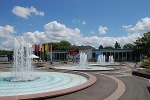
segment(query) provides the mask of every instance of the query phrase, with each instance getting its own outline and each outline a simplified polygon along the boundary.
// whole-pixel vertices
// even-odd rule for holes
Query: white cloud
[[[136,34],[132,34],[128,36],[116,37],[117,38],[113,37],[97,37],[99,36],[85,37],[79,38],[78,41],[75,42],[76,45],[83,45],[81,44],[86,45],[90,45],[96,48],[100,47],[99,46],[99,45],[103,45],[105,47],[106,46],[110,46],[114,47],[116,40],[119,44],[120,43],[121,46],[125,45],[127,43],[133,43],[133,41],[135,41],[139,36],[140,38],[140,36]]]
[[[54,39],[59,40],[70,40],[75,37],[81,37],[80,30],[78,28],[72,29],[68,28],[64,25],[57,22],[58,21],[54,21],[52,22],[51,22],[47,24],[44,26],[45,32],[46,37],[51,38],[49,39],[56,40]]]
[[[9,25],[7,25],[3,27],[1,25],[0,28],[0,38],[12,38],[12,33],[15,33],[14,27]]]
[[[131,31],[138,34],[142,34],[146,32],[150,31],[150,18],[146,17],[147,18],[144,18],[138,21],[134,27],[131,26],[133,25],[129,25],[127,26],[123,25],[122,27],[131,32]]]
[[[45,32],[34,31],[36,32],[31,33],[33,32],[27,32],[23,34],[25,36],[23,36],[25,40],[33,44],[38,44],[42,41],[46,41],[46,37],[44,33]]]
[[[122,27],[126,29],[126,30],[130,32],[134,31],[134,28],[132,28],[132,25],[126,25],[128,26],[123,25]]]
[[[2,41],[2,47],[1,45],[0,49],[7,50],[12,50],[14,41],[14,39],[7,39],[6,41]]]
[[[45,25],[44,24],[44,28],[46,32],[58,32],[62,31],[66,29],[66,26],[57,22],[58,21],[54,21],[49,23]]]
[[[82,21],[82,24],[85,25],[87,23],[84,21]]]
[[[28,42],[28,43],[35,44],[40,44],[42,42],[43,43],[50,42],[50,41],[46,36],[44,32],[34,31],[36,32],[26,32],[22,34],[24,35],[20,36],[18,36],[11,38],[13,39],[7,39],[6,41],[2,41],[2,45],[1,49],[12,49],[14,45],[14,39],[16,38],[20,40],[22,36],[24,38],[24,40]]]
[[[123,25],[122,27],[128,30],[128,29],[132,27],[132,25],[126,25],[128,26]]]
[[[98,30],[100,34],[105,34],[108,29],[107,27],[99,26]]]
[[[27,32],[23,33],[23,36],[22,36],[24,39],[30,43],[35,44],[43,43],[52,42],[58,42],[62,40],[66,40],[72,43],[75,41],[76,41],[82,37],[82,34],[81,34],[79,29],[78,28],[72,29],[68,28],[64,25],[57,22],[58,21],[52,21],[54,22],[50,22],[45,25],[44,26],[45,31],[43,32],[36,31],[34,32]],[[11,48],[13,47],[12,43],[13,45],[13,41],[11,41],[9,39],[7,40],[2,42],[3,47],[7,48]],[[11,40],[14,40],[14,38],[18,38],[18,35],[17,37],[13,37],[13,39]],[[20,39],[20,36],[19,37]]]
[[[44,31],[42,32],[37,31],[33,32],[25,32],[23,35],[24,39],[29,42],[35,44],[37,44],[41,42],[43,43],[50,42],[58,42],[62,40],[66,40],[70,42],[72,43],[70,44],[83,45],[90,45],[98,49],[99,45],[108,46],[113,46],[113,48],[116,41],[122,46],[126,44],[127,43],[133,43],[139,36],[140,38],[140,34],[137,34],[142,31],[148,32],[148,28],[150,31],[149,18],[145,18],[140,21],[139,20],[135,26],[128,25],[130,26],[121,26],[130,31],[132,30],[132,32],[128,32],[126,36],[118,37],[101,37],[95,36],[85,37],[83,36],[78,28],[73,29],[69,28],[63,24],[56,22],[58,21],[53,21],[48,23],[44,25]],[[13,26],[6,25],[5,27],[0,26],[0,34],[1,38],[2,36],[6,38],[8,36],[9,36],[13,37],[11,33],[15,33]],[[9,48],[13,46],[13,39],[9,39],[7,40],[2,42],[3,48]],[[103,33],[104,34],[109,29],[106,27],[99,26],[99,32]],[[95,31],[91,31],[92,34]],[[3,34],[7,34],[7,36],[5,35]]]
[[[19,6],[14,6],[14,8],[12,10],[13,13],[18,16],[24,18],[29,18],[27,17],[31,16],[32,12],[33,13],[36,15],[44,16],[44,12],[40,11],[39,11],[35,8],[33,6],[30,8],[26,7],[26,8]]]

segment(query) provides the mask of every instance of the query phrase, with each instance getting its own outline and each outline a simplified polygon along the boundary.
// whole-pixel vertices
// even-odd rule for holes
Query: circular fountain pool
[[[80,55],[80,57],[79,64],[75,65],[67,66],[69,65],[65,66],[61,66],[57,67],[58,66],[54,67],[50,67],[56,69],[64,69],[78,71],[106,71],[115,70],[115,68],[113,66],[109,67],[108,66],[106,67],[102,66],[104,67],[97,66],[97,63],[96,65],[90,64],[92,65],[89,65],[87,59],[88,61],[87,56],[87,54],[81,52]],[[105,60],[105,56],[101,55],[100,54],[98,58],[100,59],[98,60],[100,64],[102,61],[104,64]]]
[[[50,97],[52,96],[66,94],[67,92],[71,92],[76,91],[79,89],[82,89],[86,87],[95,83],[96,79],[93,75],[85,73],[70,73],[52,72],[34,72],[33,75],[39,77],[39,79],[33,81],[21,82],[11,82],[3,81],[4,78],[9,77],[10,77],[11,73],[9,72],[4,72],[0,73],[0,99],[5,99],[11,97],[11,98],[14,97],[14,99],[17,95],[17,98],[30,98],[31,95],[31,98],[36,98],[46,96]],[[94,77],[94,82],[92,82],[89,83],[91,80],[91,76]]]

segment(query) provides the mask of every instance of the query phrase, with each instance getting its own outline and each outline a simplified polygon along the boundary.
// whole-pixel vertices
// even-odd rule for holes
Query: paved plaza
[[[48,100],[149,100],[150,98],[150,92],[148,89],[148,88],[150,85],[148,81],[150,80],[132,75],[132,70],[137,70],[134,68],[135,64],[135,63],[124,62],[122,65],[116,66],[119,67],[119,70],[111,71],[95,71],[85,72],[88,73],[93,74],[97,79],[96,83],[89,87],[85,89],[72,93],[64,95],[58,96],[51,98],[45,99]],[[64,72],[64,70],[49,69],[50,67],[57,66],[66,66],[75,64],[71,62],[70,63],[64,64],[59,62],[55,62],[52,64],[49,63],[51,62],[46,62],[44,67],[34,67],[34,70],[43,71],[51,71],[60,72]],[[7,72],[11,71],[12,64],[0,64],[0,72]]]

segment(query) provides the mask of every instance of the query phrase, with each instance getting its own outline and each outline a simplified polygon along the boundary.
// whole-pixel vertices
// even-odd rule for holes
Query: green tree
[[[139,57],[141,53],[141,48],[136,45],[133,46],[133,51],[131,52],[133,56]]]
[[[60,48],[63,49],[66,47],[71,47],[71,43],[65,40],[61,40],[63,41],[60,41]]]
[[[103,46],[101,45],[100,44],[99,49],[103,49]]]
[[[104,49],[113,49],[115,48],[111,46],[108,46],[104,47]]]
[[[128,43],[124,45],[123,48],[124,49],[133,49],[133,47],[134,45],[130,43]]]
[[[137,54],[143,54],[149,57],[150,57],[150,32],[146,32],[148,33],[144,33],[143,36],[143,37],[137,39],[134,43],[135,44],[134,47],[133,53],[135,54],[139,53]]]
[[[120,49],[121,48],[120,44],[116,41],[115,46],[114,44],[115,49]]]
[[[8,53],[13,51],[4,50],[0,50],[0,54],[3,55],[10,54]]]
[[[54,42],[48,43],[49,45],[52,44],[53,48],[53,50],[62,50],[66,48],[64,47],[71,47],[71,43],[65,40],[63,40],[59,42]]]
[[[53,42],[49,43],[52,44],[53,48],[53,50],[60,50],[61,48],[60,43],[58,42]]]

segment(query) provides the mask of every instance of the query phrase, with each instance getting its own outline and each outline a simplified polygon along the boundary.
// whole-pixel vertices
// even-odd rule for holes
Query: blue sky
[[[150,5],[149,7],[150,1],[148,0],[87,0],[35,0],[1,0],[0,3],[0,49],[12,49],[13,47],[14,38],[18,38],[23,37],[28,43],[35,44],[51,42],[58,42],[62,40],[67,40],[73,44],[80,45],[90,45],[96,48],[100,45],[107,46],[114,46],[116,40],[122,46],[127,43],[132,43],[139,37],[144,33],[150,31]]]

